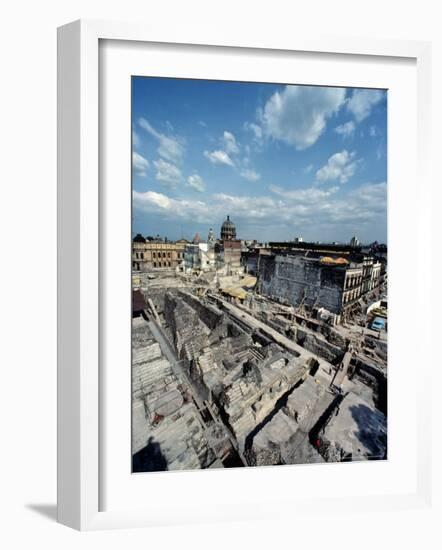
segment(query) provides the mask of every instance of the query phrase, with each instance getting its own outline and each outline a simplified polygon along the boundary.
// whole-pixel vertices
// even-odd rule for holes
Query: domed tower
[[[221,240],[235,240],[236,238],[236,228],[234,224],[230,219],[229,214],[226,219],[223,223],[221,227]]]
[[[146,243],[146,239],[140,234],[139,233],[133,238],[133,242],[136,243]]]

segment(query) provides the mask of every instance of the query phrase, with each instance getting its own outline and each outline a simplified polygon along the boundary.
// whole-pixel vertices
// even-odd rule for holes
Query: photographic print
[[[145,472],[378,460],[387,459],[387,341],[388,325],[387,262],[387,90],[375,89],[132,76],[132,84],[132,388],[132,472]]]

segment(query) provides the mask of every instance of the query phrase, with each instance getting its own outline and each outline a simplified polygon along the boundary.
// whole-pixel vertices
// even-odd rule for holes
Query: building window
[[[137,252],[135,255],[138,260],[139,256]]]
[[[156,258],[156,254],[154,251],[152,255],[153,255],[153,258]]]
[[[156,262],[153,262],[153,267],[156,268]]]
[[[169,260],[168,265],[168,267],[171,267],[171,263]]]
[[[163,257],[164,259],[166,257],[166,253],[164,251],[162,255]]]
[[[171,256],[170,252],[168,252],[167,255],[168,258],[172,257]]]
[[[141,253],[140,255],[141,259],[144,259],[144,253]]]

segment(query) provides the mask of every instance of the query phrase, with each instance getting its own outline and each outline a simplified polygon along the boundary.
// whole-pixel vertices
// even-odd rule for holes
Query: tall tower
[[[215,243],[216,240],[215,235],[212,228],[210,228],[207,239],[207,241],[210,247],[213,247]]]
[[[360,243],[359,239],[355,236],[353,236],[350,241],[350,246],[353,247],[357,247],[361,244]]]

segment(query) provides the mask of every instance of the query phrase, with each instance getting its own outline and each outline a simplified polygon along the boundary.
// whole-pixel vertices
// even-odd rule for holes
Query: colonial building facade
[[[134,271],[139,271],[146,272],[156,270],[175,270],[184,264],[184,253],[187,241],[166,242],[150,241],[138,234],[133,240],[132,247],[132,267]]]

